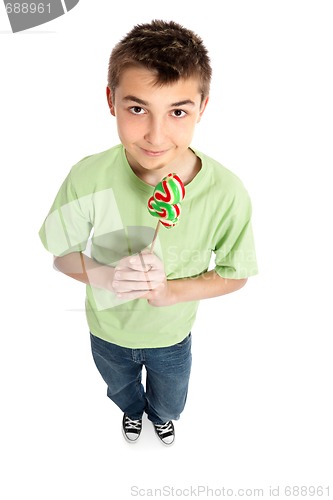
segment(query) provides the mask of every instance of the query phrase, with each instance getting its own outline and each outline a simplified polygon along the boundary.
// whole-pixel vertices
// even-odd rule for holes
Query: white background
[[[77,7],[59,19],[26,32],[11,34],[4,8],[0,6],[1,94],[1,268],[1,412],[2,498],[20,500],[131,499],[131,487],[150,488],[174,487],[183,490],[201,485],[213,488],[263,488],[268,499],[270,487],[280,486],[280,499],[285,485],[331,486],[332,497],[332,223],[332,68],[332,1],[223,1],[208,1],[124,2],[81,0]],[[204,40],[211,56],[214,72],[210,103],[192,144],[239,175],[253,198],[253,221],[260,272],[244,289],[230,296],[202,302],[193,332],[193,368],[187,406],[176,426],[177,443],[168,450],[158,442],[147,420],[139,443],[131,447],[121,437],[121,412],[106,398],[106,388],[93,363],[83,307],[84,287],[52,270],[52,258],[41,246],[37,233],[59,187],[71,166],[83,157],[106,149],[119,142],[114,121],[108,111],[105,94],[108,59],[113,46],[136,24],[154,19],[174,20],[197,32]]]

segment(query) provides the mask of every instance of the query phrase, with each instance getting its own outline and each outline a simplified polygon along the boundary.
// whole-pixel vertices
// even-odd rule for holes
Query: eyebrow
[[[132,101],[144,106],[148,106],[150,104],[149,103],[137,97],[132,95],[127,95],[129,96],[126,96],[121,100],[126,101]],[[195,106],[195,102],[190,99],[187,99],[173,103],[170,104],[170,107],[177,107],[187,105]]]

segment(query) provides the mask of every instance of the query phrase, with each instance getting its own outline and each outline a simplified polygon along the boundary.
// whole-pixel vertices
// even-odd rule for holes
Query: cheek
[[[129,119],[125,119],[121,116],[118,116],[117,124],[118,132],[120,138],[125,140],[130,141],[134,140],[139,137],[141,133],[137,121],[134,121]]]
[[[174,134],[177,142],[180,144],[185,143],[183,144],[187,144],[192,138],[194,133],[195,125],[195,123],[192,123],[192,121],[190,122],[185,123],[187,124],[179,124],[182,126],[177,127]]]

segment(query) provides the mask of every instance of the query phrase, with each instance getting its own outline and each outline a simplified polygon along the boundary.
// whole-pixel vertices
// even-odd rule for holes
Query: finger
[[[151,291],[158,289],[162,289],[165,285],[159,282],[154,282],[152,283],[148,281],[136,282],[123,281],[117,282],[113,282],[112,287],[115,293],[120,293],[132,291],[142,291],[146,292]]]
[[[114,281],[128,281],[132,282],[143,281],[149,281],[153,283],[158,283],[162,282],[164,278],[164,274],[157,270],[152,270],[148,272],[130,270],[126,269],[122,270],[117,270],[114,274]]]
[[[139,262],[140,264],[141,262],[141,266],[138,267],[142,270],[142,258],[139,254],[135,254],[128,256],[124,257],[119,261],[115,267],[115,269],[133,269],[133,264],[137,266]]]
[[[165,285],[163,284],[148,292],[146,296],[145,297],[149,303],[152,303],[152,305],[159,305],[160,302],[162,304],[164,296],[165,289]]]
[[[120,261],[115,268],[115,272],[120,271],[128,270],[129,271],[143,271],[143,272],[147,271],[151,269],[151,266],[145,264],[145,263],[141,255],[136,255],[127,258]]]
[[[129,265],[132,269],[136,270],[140,270],[149,271],[152,269],[160,269],[163,267],[163,263],[161,261],[156,255],[148,253],[144,253],[140,252],[138,255],[132,256],[129,260]]]
[[[139,291],[146,292],[152,290],[151,284],[147,281],[141,281],[137,282],[131,281],[115,281],[112,286],[113,286],[114,291],[117,293],[121,293],[133,291],[136,292],[141,292]]]
[[[120,271],[129,270],[127,271],[133,270],[133,268],[131,264],[129,264],[129,260],[125,262],[119,262],[115,268],[115,273],[116,271]]]

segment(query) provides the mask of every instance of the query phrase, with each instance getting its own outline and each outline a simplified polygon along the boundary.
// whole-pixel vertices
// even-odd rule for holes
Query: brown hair
[[[202,100],[208,96],[212,71],[207,51],[201,38],[193,32],[172,21],[168,22],[159,20],[154,20],[149,24],[136,25],[114,48],[110,57],[108,71],[108,86],[112,92],[113,96],[118,85],[122,70],[128,66],[139,65],[157,73],[156,83],[161,85],[175,82],[182,78],[198,76],[200,81],[200,89]]]

